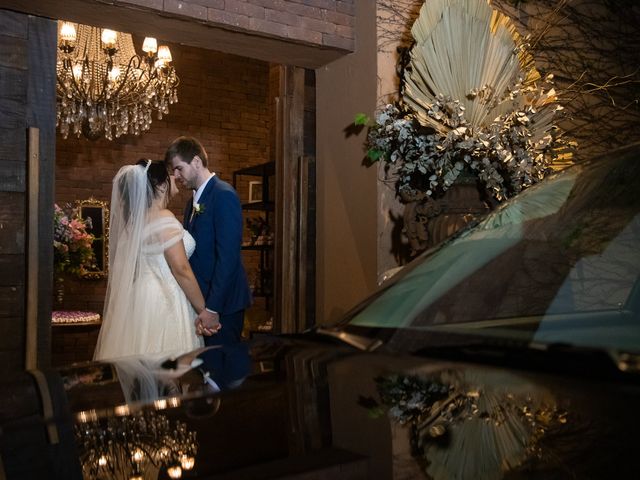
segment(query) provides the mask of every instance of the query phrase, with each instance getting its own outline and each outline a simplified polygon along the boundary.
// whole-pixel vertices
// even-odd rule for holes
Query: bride
[[[122,167],[113,180],[109,243],[109,274],[102,325],[94,355],[94,360],[117,359],[135,355],[152,354],[181,354],[203,346],[202,337],[196,335],[194,321],[197,315],[206,305],[188,261],[195,248],[195,241],[166,207],[171,196],[178,191],[163,162],[140,159],[136,164]]]

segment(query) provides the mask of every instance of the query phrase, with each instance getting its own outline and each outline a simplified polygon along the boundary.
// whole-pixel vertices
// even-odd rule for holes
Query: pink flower
[[[54,263],[55,267],[58,272],[67,272],[78,275],[95,264],[95,256],[91,247],[95,237],[86,230],[91,223],[79,217],[77,210],[72,210],[69,206],[64,210],[56,204],[54,207],[54,238],[53,246],[54,250]]]

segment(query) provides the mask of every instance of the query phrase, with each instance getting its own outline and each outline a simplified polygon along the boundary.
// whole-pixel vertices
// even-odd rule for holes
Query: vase
[[[436,199],[426,196],[422,199],[405,204],[404,214],[404,223],[405,233],[408,238],[412,257],[436,245],[445,240],[472,221],[489,212],[492,207],[485,199],[474,178],[465,176],[451,186],[442,197]]]

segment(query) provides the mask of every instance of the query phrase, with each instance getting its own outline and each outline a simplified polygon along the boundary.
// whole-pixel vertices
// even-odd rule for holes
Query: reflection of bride
[[[109,245],[109,275],[102,326],[94,355],[95,360],[120,358],[134,355],[183,353],[202,346],[202,338],[196,335],[194,323],[196,312],[204,309],[204,300],[187,259],[195,248],[195,241],[166,207],[170,197],[175,191],[173,180],[162,161],[141,160],[136,164],[122,167],[114,178],[111,205]]]

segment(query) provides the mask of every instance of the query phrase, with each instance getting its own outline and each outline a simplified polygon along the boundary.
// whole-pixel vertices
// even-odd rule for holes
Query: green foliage
[[[371,121],[370,117],[363,113],[358,113],[355,115],[354,124],[357,126],[365,126],[370,125]]]

